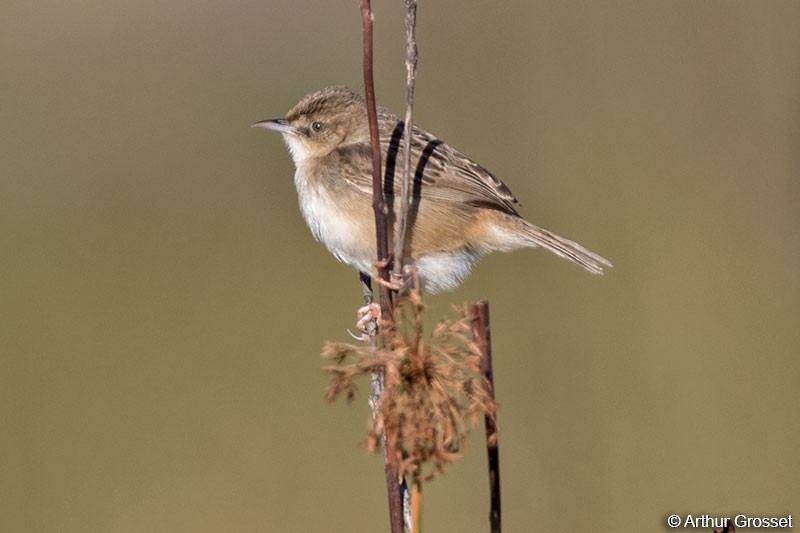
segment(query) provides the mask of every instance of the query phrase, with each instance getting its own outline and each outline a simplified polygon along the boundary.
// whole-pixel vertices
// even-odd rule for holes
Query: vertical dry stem
[[[496,411],[485,413],[485,420],[490,490],[490,532],[495,533],[501,533],[501,508],[500,485],[499,452],[496,419]],[[491,340],[488,301],[483,300],[472,305],[472,328],[473,338],[478,346],[481,353],[481,372],[485,381],[487,393],[494,403],[494,387],[491,348]]]
[[[381,157],[375,98],[373,70],[373,18],[370,0],[361,0],[360,9],[362,18],[363,38],[363,64],[365,87],[365,94],[368,112],[372,157],[373,193],[373,209],[375,217],[379,275],[384,281],[389,280],[387,220],[387,210],[382,190]],[[385,447],[385,472],[391,533],[403,533],[404,524],[402,480],[397,467],[391,459],[396,456],[386,442]],[[391,329],[393,313],[391,293],[385,285],[379,284],[380,302],[383,320],[388,322]],[[379,400],[383,391],[378,389],[386,386],[384,375],[373,375],[372,383],[374,396]],[[378,407],[374,405],[373,411]]]
[[[410,145],[411,141],[415,80],[417,61],[417,47],[415,35],[417,0],[406,0],[406,15],[405,19],[406,41],[406,68],[407,72],[406,83],[406,109],[404,125],[403,151],[404,149],[402,182],[401,189],[401,211],[396,239],[394,245],[394,275],[399,278],[402,274],[403,262],[406,255],[406,240],[408,221],[408,214],[410,206],[411,174],[410,166],[411,152]]]
[[[373,73],[373,17],[370,0],[362,0],[360,7],[362,17],[364,57],[363,62],[366,101],[371,144],[372,166],[373,209],[375,217],[377,248],[378,270],[380,278],[389,282],[387,215],[388,210],[383,194],[382,187],[381,156]],[[393,316],[393,312],[391,292],[385,284],[378,284],[382,318],[390,324]]]
[[[406,68],[407,72],[406,83],[406,110],[404,124],[404,149],[403,172],[401,187],[401,211],[396,235],[394,251],[394,272],[397,279],[401,278],[403,270],[403,265],[406,254],[406,239],[409,215],[411,183],[410,160],[411,152],[410,148],[416,68],[417,64],[417,47],[415,34],[416,22],[416,0],[406,0],[406,15],[405,19],[406,41]],[[419,531],[419,505],[421,497],[421,491],[417,490],[416,499],[417,506],[413,512],[411,504],[412,496],[405,486],[404,497],[404,516],[406,529],[409,533],[413,531]],[[415,488],[419,489],[419,485],[415,484]]]

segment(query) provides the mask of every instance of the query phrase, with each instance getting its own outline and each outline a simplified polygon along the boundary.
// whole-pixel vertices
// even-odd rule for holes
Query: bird
[[[414,265],[422,292],[431,293],[453,290],[467,277],[481,256],[493,252],[506,252],[521,248],[543,248],[578,265],[592,274],[601,274],[612,265],[610,261],[574,242],[525,220],[517,210],[518,201],[509,188],[496,176],[434,135],[413,125],[410,145],[413,179],[403,265]],[[372,272],[376,257],[376,233],[372,203],[372,162],[366,102],[361,95],[344,86],[331,86],[308,94],[290,109],[284,118],[260,120],[252,125],[281,133],[296,168],[294,179],[301,213],[316,240],[324,244],[337,259],[356,268],[365,276]],[[402,174],[404,121],[388,109],[378,106],[377,115],[380,140],[384,196],[387,204],[390,250],[397,230]]]

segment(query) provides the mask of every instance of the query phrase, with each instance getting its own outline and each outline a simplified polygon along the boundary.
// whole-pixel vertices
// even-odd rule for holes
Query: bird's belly
[[[480,256],[479,252],[466,247],[455,250],[430,253],[417,258],[415,263],[423,291],[433,293],[451,290],[457,287],[468,275]]]
[[[342,199],[333,198],[330,192],[321,188],[308,187],[299,195],[301,212],[315,239],[323,243],[338,260],[351,265],[364,272],[370,272],[375,248],[374,237],[369,235],[362,226],[355,221],[355,217],[342,207]]]

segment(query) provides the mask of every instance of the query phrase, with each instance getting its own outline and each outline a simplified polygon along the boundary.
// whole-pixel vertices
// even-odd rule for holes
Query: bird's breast
[[[323,243],[334,256],[339,260],[368,273],[371,269],[371,258],[374,253],[374,236],[370,236],[360,217],[353,213],[352,199],[348,198],[348,192],[329,187],[315,179],[308,179],[299,168],[295,177],[301,212],[315,239]]]

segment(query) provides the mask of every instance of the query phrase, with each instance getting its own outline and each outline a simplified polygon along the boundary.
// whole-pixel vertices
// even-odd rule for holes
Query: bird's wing
[[[411,144],[411,170],[413,174],[413,195],[425,199],[434,199],[494,209],[517,215],[514,205],[518,202],[510,189],[499,179],[487,170],[434,136],[414,126]],[[381,113],[381,146],[385,161],[385,189],[392,190],[399,194],[403,170],[403,123],[391,115]]]

